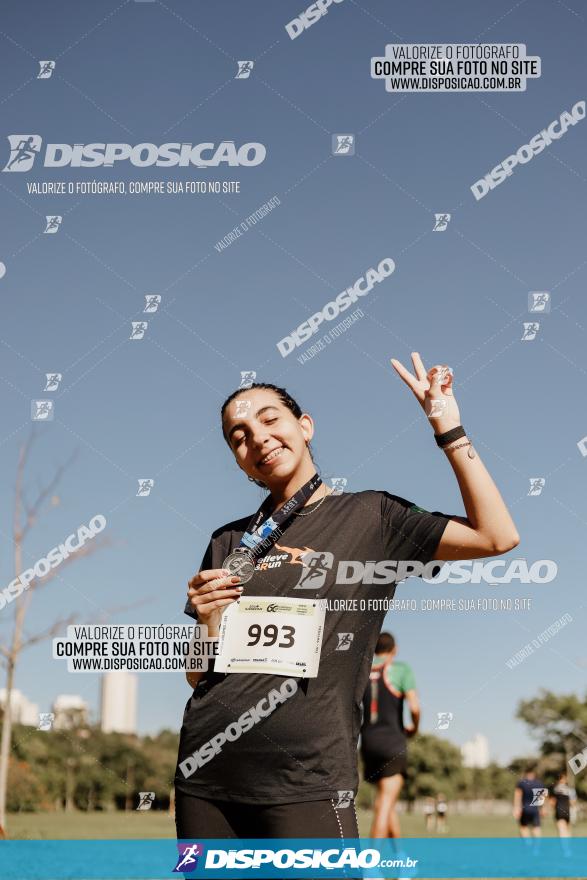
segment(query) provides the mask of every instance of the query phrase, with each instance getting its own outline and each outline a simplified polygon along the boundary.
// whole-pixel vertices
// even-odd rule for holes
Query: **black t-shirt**
[[[222,745],[221,751],[186,777],[180,766],[183,761],[285,682],[285,676],[243,673],[223,674],[208,671],[189,699],[184,712],[175,782],[178,790],[205,798],[262,804],[311,801],[337,797],[339,791],[357,790],[357,744],[361,719],[361,703],[369,677],[375,646],[387,609],[359,610],[361,600],[371,600],[371,608],[394,595],[396,583],[382,583],[373,569],[375,561],[398,560],[431,561],[450,516],[438,512],[428,513],[402,498],[383,491],[369,490],[330,496],[303,508],[303,516],[294,516],[276,544],[258,562],[252,579],[244,585],[244,596],[285,596],[326,599],[333,607],[345,599],[342,609],[327,610],[318,677],[298,681],[297,691],[239,737]],[[198,570],[219,568],[230,551],[236,547],[249,521],[249,516],[219,528],[213,534]],[[354,583],[336,583],[342,580],[340,561],[366,562],[362,579]],[[320,554],[320,564],[313,571],[314,589],[308,589],[308,570],[299,557],[311,551]],[[347,573],[354,569],[356,579],[361,577],[361,566],[343,567]],[[194,610],[187,604],[184,611],[195,618]],[[294,589],[304,579],[304,589]]]
[[[361,729],[361,749],[364,755],[391,757],[405,751],[406,735],[403,722],[403,712],[405,692],[395,687],[390,683],[388,670],[391,663],[381,663],[371,669],[370,680],[363,697],[363,721]],[[395,667],[406,665],[395,662]],[[410,671],[410,678],[414,678]]]
[[[565,783],[559,782],[552,788],[552,795],[555,799],[555,804],[557,812],[568,813],[570,809],[571,800],[575,798],[576,796],[575,790]]]
[[[518,782],[516,787],[522,791],[522,809],[525,813],[532,814],[536,814],[540,811],[540,806],[532,803],[541,790],[545,789],[543,782],[538,779],[529,779],[525,777]]]

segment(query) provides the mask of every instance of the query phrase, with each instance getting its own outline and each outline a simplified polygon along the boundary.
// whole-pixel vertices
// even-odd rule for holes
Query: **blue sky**
[[[584,16],[552,0],[519,3],[417,2],[402,7],[345,0],[293,42],[284,29],[304,4],[287,3],[61,3],[58,11],[38,2],[6,10],[3,19],[2,165],[9,158],[7,135],[26,132],[53,143],[261,142],[268,155],[259,167],[223,169],[45,168],[1,176],[1,299],[0,360],[2,380],[0,570],[4,585],[12,579],[12,501],[18,450],[31,428],[30,399],[53,396],[56,419],[40,426],[27,472],[28,497],[50,480],[58,463],[79,452],[58,488],[60,503],[41,516],[26,545],[25,561],[33,562],[98,512],[106,515],[112,546],[65,569],[32,603],[26,628],[32,633],[71,613],[93,622],[104,609],[146,600],[142,607],[117,615],[113,622],[181,622],[186,580],[195,572],[212,529],[257,507],[263,495],[241,475],[221,436],[218,410],[245,370],[288,389],[317,423],[313,445],[323,477],[346,476],[349,490],[385,489],[435,511],[464,514],[457,483],[417,403],[388,363],[420,350],[425,364],[450,363],[462,420],[509,505],[522,539],[511,557],[556,560],[559,575],[552,585],[436,586],[410,581],[396,596],[531,596],[531,610],[517,613],[402,613],[387,621],[417,677],[424,710],[423,730],[433,730],[438,710],[454,712],[447,738],[460,744],[479,730],[489,738],[492,755],[503,761],[533,748],[523,726],[513,718],[516,703],[543,688],[583,694],[587,659],[582,636],[586,461],[576,445],[587,433],[585,410],[584,199],[585,122],[581,122],[477,203],[469,186],[584,97]],[[521,42],[542,59],[542,75],[519,94],[390,94],[369,75],[370,57],[383,54],[386,42]],[[359,303],[366,316],[305,365],[279,354],[276,343],[384,257],[393,257],[397,270]],[[180,180],[240,180],[240,194],[133,196],[29,196],[26,181]],[[44,643],[26,651],[15,684],[44,710],[57,693],[80,693],[96,708],[100,684],[95,676],[69,676]],[[140,731],[178,727],[188,691],[181,674],[144,675],[139,682]],[[534,342],[520,342],[529,290],[551,291],[552,309]],[[574,622],[514,670],[504,662],[565,612]],[[275,194],[282,204],[220,254],[213,245]],[[143,319],[144,296],[155,292],[163,298],[143,340],[129,340],[130,321]],[[331,134],[355,133],[356,155],[332,157]],[[43,235],[44,217],[58,213],[65,218],[57,235]],[[37,81],[38,59],[57,59],[52,79]],[[44,373],[62,372],[60,391],[44,395]],[[236,60],[256,60],[249,80],[235,80]],[[435,212],[453,214],[447,232],[432,233]],[[156,480],[149,498],[136,498],[138,478]],[[528,497],[529,479],[547,478],[540,497]],[[0,611],[0,637],[8,631],[8,611]]]

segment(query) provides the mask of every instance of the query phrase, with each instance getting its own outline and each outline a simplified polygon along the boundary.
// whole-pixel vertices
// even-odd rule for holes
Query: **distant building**
[[[54,701],[51,710],[55,716],[53,724],[54,729],[70,729],[88,724],[89,716],[89,707],[87,703],[81,696],[77,695],[62,694],[57,696]]]
[[[20,691],[16,689],[12,689],[10,702],[12,722],[19,724],[37,727],[39,723],[39,712],[38,705],[33,703]],[[4,709],[6,702],[6,688],[0,689],[0,708]]]
[[[488,766],[490,762],[488,739],[483,735],[477,732],[471,740],[464,743],[461,750],[464,766],[472,768],[484,768]]]
[[[117,670],[103,674],[101,688],[101,701],[100,722],[101,730],[105,732],[115,732],[133,734],[137,733],[137,676],[124,670]]]

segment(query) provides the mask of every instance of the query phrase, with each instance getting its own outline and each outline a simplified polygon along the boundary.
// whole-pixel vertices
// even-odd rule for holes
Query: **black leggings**
[[[334,806],[335,800],[326,800],[264,806],[233,802],[226,802],[204,799],[176,791],[175,815],[178,839],[237,838],[319,838],[358,839],[359,835],[355,810],[352,802],[344,808]]]

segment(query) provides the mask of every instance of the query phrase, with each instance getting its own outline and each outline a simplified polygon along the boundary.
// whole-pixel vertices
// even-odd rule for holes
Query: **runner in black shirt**
[[[519,540],[513,521],[492,479],[466,439],[461,438],[444,450],[458,479],[467,517],[427,512],[398,496],[378,490],[338,494],[321,485],[286,525],[276,543],[255,564],[252,578],[244,585],[243,596],[299,599],[331,601],[327,607],[317,677],[305,678],[259,672],[222,672],[190,673],[187,680],[194,689],[184,713],[176,775],[176,822],[180,838],[358,836],[354,811],[347,808],[357,787],[356,749],[360,722],[360,703],[368,679],[374,648],[386,611],[383,601],[395,592],[394,565],[382,572],[373,560],[416,561],[468,559],[500,554],[516,546]],[[285,390],[272,385],[256,383],[231,395],[222,408],[222,431],[237,463],[248,477],[268,489],[267,512],[277,512],[316,472],[309,446],[315,424]],[[239,599],[238,581],[227,576],[222,563],[238,544],[249,522],[249,516],[214,531],[197,574],[189,581],[187,612],[208,626],[209,635],[218,635],[224,610]],[[415,377],[397,361],[391,362],[427,412],[443,411],[428,420],[437,435],[461,425],[446,368],[435,368],[427,374],[419,355],[413,354]],[[306,562],[317,554],[322,559],[320,576],[306,583]]]
[[[571,836],[571,809],[576,799],[576,794],[575,789],[569,786],[566,772],[563,771],[558,777],[556,782],[551,791],[551,802],[555,811],[555,820],[560,837],[567,837]]]
[[[436,831],[439,833],[446,833],[447,831],[446,819],[448,810],[448,804],[445,796],[443,793],[439,793],[436,798]]]
[[[411,668],[406,663],[395,660],[397,649],[394,637],[390,633],[382,632],[378,639],[368,685],[363,698],[363,722],[361,730],[361,755],[363,760],[365,781],[376,785],[377,791],[374,806],[373,820],[370,834],[371,838],[396,838],[400,836],[400,824],[396,809],[397,801],[407,773],[407,737],[417,734],[420,712],[415,682]],[[408,702],[412,723],[406,727],[403,720],[404,699]]]

